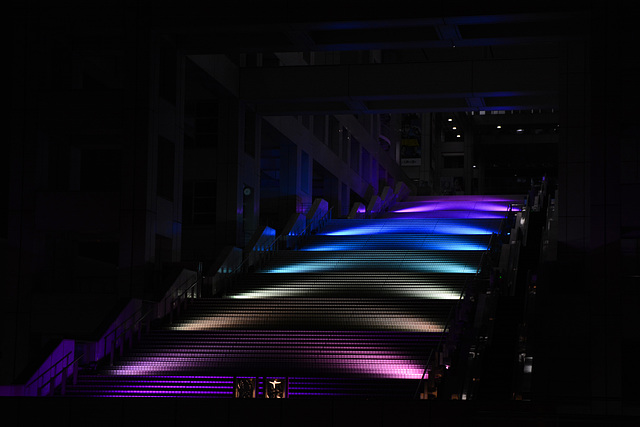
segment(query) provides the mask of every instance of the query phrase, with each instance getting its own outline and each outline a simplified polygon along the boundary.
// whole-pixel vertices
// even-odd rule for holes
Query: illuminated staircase
[[[77,384],[67,386],[70,395],[119,396],[232,397],[243,379],[251,379],[255,396],[266,396],[270,384],[289,383],[285,394],[292,398],[330,396],[411,399],[424,375],[428,359],[443,337],[444,330],[468,278],[476,273],[482,254],[487,248],[492,233],[497,233],[510,201],[465,200],[458,198],[454,204],[426,199],[412,199],[377,219],[359,220],[334,219],[296,251],[278,251],[257,271],[243,274],[222,298],[196,299],[177,320],[156,327],[112,366],[80,374]]]

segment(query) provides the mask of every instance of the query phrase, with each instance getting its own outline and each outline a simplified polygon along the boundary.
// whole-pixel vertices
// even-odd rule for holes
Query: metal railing
[[[118,347],[118,343],[121,337],[126,337],[126,333],[136,326],[149,315],[152,310],[150,308],[147,312],[143,313],[143,308],[140,307],[130,315],[105,334],[97,343],[96,347],[100,346],[100,341],[105,342],[102,346],[103,350],[102,355],[99,359],[102,359],[108,356],[110,357],[110,365],[113,365],[115,354]],[[120,353],[122,354],[124,342],[120,346]],[[137,314],[141,317],[135,320]],[[109,346],[109,338],[112,337],[112,338]],[[141,328],[139,328],[139,337],[141,332]],[[121,329],[120,333],[117,332]],[[126,325],[132,323],[128,326]]]
[[[24,390],[24,394],[28,396],[42,396],[42,392],[48,385],[48,391],[47,395],[53,395],[56,385],[56,379],[60,376],[61,394],[65,395],[69,367],[72,367],[72,372],[73,384],[77,383],[78,363],[79,361],[84,355],[74,358],[68,363],[69,357],[73,357],[74,353],[73,351],[69,351],[46,370],[25,385]],[[64,361],[68,362],[62,369],[58,370],[58,365]],[[31,393],[32,386],[35,386],[35,394]],[[48,378],[45,382],[41,382],[47,374]],[[50,372],[53,371],[52,375]]]
[[[129,333],[129,348],[133,348],[133,338],[137,326],[137,336],[138,342],[141,338],[143,328],[141,324],[151,313],[153,310],[151,309],[146,312],[138,319],[134,321],[129,326],[125,326],[119,334],[114,335],[114,339],[112,341],[110,356],[110,365],[113,366],[116,349],[118,349],[118,344],[120,341],[119,351],[119,355],[123,356],[125,342],[127,337],[127,333]],[[151,321],[147,322],[146,332],[149,333]],[[117,332],[117,329],[113,330]],[[122,323],[124,326],[125,322]],[[105,345],[106,347],[106,340]]]
[[[245,256],[242,262],[232,271],[228,273],[217,273],[225,275],[223,288],[225,293],[232,287],[235,280],[239,274],[246,271],[250,261],[255,261],[253,265],[263,265],[274,253],[279,251],[282,243],[286,246],[285,239],[292,237],[284,234],[280,234],[270,244],[259,251],[260,255],[256,262],[254,257],[249,255]],[[316,221],[310,220],[303,230],[295,235],[296,239],[293,246],[298,247],[302,241],[312,234],[313,227],[316,226],[315,231],[321,230],[331,218],[333,207],[330,207],[327,211],[321,218]]]
[[[451,338],[451,324],[454,318],[459,318],[465,309],[461,306],[467,297],[472,297],[471,292],[472,288],[478,281],[483,269],[487,266],[492,264],[496,261],[491,259],[491,253],[503,238],[506,231],[506,227],[509,216],[513,211],[513,205],[509,204],[505,215],[502,219],[497,233],[492,234],[486,249],[482,254],[475,272],[472,276],[467,278],[460,295],[456,302],[450,309],[443,329],[436,346],[431,348],[429,355],[425,363],[424,370],[414,393],[414,400],[419,396],[420,389],[430,369],[431,361],[434,354],[443,351],[443,346],[446,338]]]
[[[149,332],[152,318],[168,316],[172,322],[174,311],[178,311],[185,300],[199,297],[199,290],[197,286],[202,276],[197,272],[195,279],[191,276],[178,285],[177,295],[167,297],[150,307],[143,305],[149,301],[132,300],[122,313],[125,314],[131,304],[143,304],[124,319],[113,326],[109,327],[107,332],[95,342],[84,342],[90,346],[92,357],[86,364],[109,360],[109,364],[113,365],[115,356],[118,349],[122,355],[128,337],[129,347],[133,346],[133,340],[137,333],[137,340],[141,339],[144,321],[146,325],[146,331]],[[76,346],[84,341],[63,340],[50,357],[57,357],[57,360],[47,361],[38,369],[43,369],[49,364],[47,368],[20,388],[19,394],[34,396],[43,396],[43,390],[47,390],[46,395],[53,395],[55,390],[59,385],[61,394],[65,395],[70,367],[74,385],[76,383],[80,362],[87,357],[87,351],[75,358]],[[63,355],[59,357],[55,356],[59,348],[63,348],[72,346],[73,350],[63,351]],[[159,304],[163,304],[164,311],[160,313]]]
[[[187,303],[189,299],[195,299],[200,297],[200,290],[198,286],[201,280],[200,274],[197,274],[195,279],[187,280],[182,283],[191,283],[186,288],[177,290],[178,294],[172,298],[165,298],[165,309],[164,313],[166,317],[167,309],[167,303],[168,301],[169,322],[173,324],[174,310],[179,317],[182,305]]]

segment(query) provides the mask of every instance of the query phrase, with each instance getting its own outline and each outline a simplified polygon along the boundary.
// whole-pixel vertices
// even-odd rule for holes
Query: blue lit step
[[[410,271],[434,273],[476,273],[482,254],[478,251],[278,251],[270,259],[269,264],[258,271],[262,273],[303,273],[333,271]]]
[[[322,230],[318,235],[343,236],[370,235],[379,234],[413,234],[466,235],[490,234],[498,232],[502,219],[436,219],[432,218],[410,219],[382,218],[384,219],[332,219]]]
[[[439,332],[443,330],[448,315],[455,300],[431,300],[410,298],[400,299],[368,299],[362,298],[326,299],[316,298],[310,299],[289,298],[240,299],[219,299],[194,302],[185,315],[165,328],[180,331],[200,331],[226,329],[282,329],[289,328],[299,330],[357,330]]]
[[[355,272],[335,272],[330,271],[322,273],[289,273],[269,274],[257,273],[245,274],[227,290],[226,297],[231,298],[301,297],[313,298],[318,297],[339,297],[398,298],[457,299],[469,275],[462,273],[380,272],[359,271]]]
[[[491,236],[486,234],[472,235],[442,235],[410,233],[412,234],[399,233],[393,234],[353,235],[354,236],[315,235],[309,238],[299,250],[306,251],[358,250],[429,250],[448,251],[453,250],[476,251],[485,251],[488,247]]]

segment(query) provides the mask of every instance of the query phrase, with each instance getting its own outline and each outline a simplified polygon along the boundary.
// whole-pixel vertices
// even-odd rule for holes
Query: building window
[[[341,127],[340,131],[341,137],[341,154],[342,160],[346,163],[348,163],[351,137],[349,133],[346,128],[342,127]]]
[[[340,124],[334,116],[330,116],[328,125],[329,129],[328,140],[329,147],[337,156],[339,152],[340,138],[341,132],[340,128]]]
[[[219,124],[221,111],[219,100],[212,99],[210,100],[202,100],[188,104],[185,113],[185,120],[188,131],[185,132],[185,148],[216,148],[218,143],[220,128]]]
[[[157,174],[157,195],[173,202],[174,184],[174,173],[175,151],[175,144],[171,141],[162,137],[158,137],[158,151]]]
[[[350,141],[350,165],[351,169],[358,173],[360,172],[360,163],[359,165],[360,157],[360,145],[358,140],[351,134]]]
[[[301,123],[306,129],[310,129],[310,115],[302,115],[300,118]]]
[[[245,112],[245,128],[244,143],[245,153],[253,158],[255,156],[256,136],[256,113],[249,110]]]
[[[81,150],[80,189],[84,191],[119,191],[121,187],[121,151],[117,149],[99,148],[85,148]],[[60,176],[60,180],[68,180],[68,173],[64,177]]]
[[[110,264],[118,265],[119,261],[119,243],[116,241],[92,240],[88,241],[77,241],[78,255],[82,257]]]
[[[370,155],[369,151],[365,149],[367,148],[362,147],[361,152],[362,177],[363,178],[368,182],[372,181],[371,180],[370,165],[371,167]]]
[[[68,143],[63,140],[58,141],[54,140],[49,147],[48,160],[48,188],[52,191],[65,191],[69,190],[70,182],[70,148]]]
[[[301,175],[300,179],[301,181],[301,188],[305,193],[309,194],[309,178],[310,172],[309,170],[310,166],[309,155],[305,151],[301,151]]]
[[[315,115],[313,119],[313,130],[314,136],[324,144],[325,142],[325,132],[326,116],[322,115]]]
[[[171,238],[167,238],[167,237],[156,234],[155,237],[155,261],[158,266],[165,263],[171,263],[173,254],[172,245],[173,243]]]
[[[177,57],[175,48],[166,41],[161,39],[159,55],[159,95],[165,100],[175,105],[176,101],[177,85]]]
[[[463,153],[447,153],[443,155],[443,167],[447,169],[462,168],[464,167],[464,157]]]
[[[183,199],[183,222],[187,225],[213,225],[216,221],[216,213],[217,205],[216,201],[217,191],[217,184],[215,180],[199,180],[195,181],[186,181],[184,186]]]

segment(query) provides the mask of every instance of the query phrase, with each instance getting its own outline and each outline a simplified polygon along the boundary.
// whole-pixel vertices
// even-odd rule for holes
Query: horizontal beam
[[[243,102],[254,105],[261,114],[277,114],[334,112],[346,114],[356,112],[365,113],[403,111],[457,111],[504,110],[558,107],[559,64],[556,58],[542,59],[531,59],[447,61],[443,62],[396,64],[373,64],[252,68],[240,69],[240,98]]]

